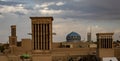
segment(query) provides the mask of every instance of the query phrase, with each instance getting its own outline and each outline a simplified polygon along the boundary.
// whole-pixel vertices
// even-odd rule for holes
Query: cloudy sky
[[[81,36],[82,40],[86,40],[86,35],[90,28],[92,29],[92,40],[96,41],[96,37],[95,34],[99,32],[113,32],[115,33],[114,38],[114,40],[120,39],[119,37],[120,33],[120,4],[120,0],[0,0],[0,42],[5,42],[5,43],[9,40],[8,37],[10,34],[10,26],[12,25],[16,25],[17,27],[17,31],[18,41],[20,41],[22,37],[23,38],[31,38],[29,37],[31,36],[26,34],[31,32],[31,21],[29,17],[34,16],[52,16],[54,17],[53,26],[53,32],[54,32],[57,34],[53,36],[54,38],[52,39],[56,42],[59,42],[67,40],[65,36],[69,33],[73,31],[79,33]]]

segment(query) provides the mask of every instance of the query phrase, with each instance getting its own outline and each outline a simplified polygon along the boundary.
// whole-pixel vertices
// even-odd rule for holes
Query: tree
[[[99,57],[98,59],[95,55],[88,55],[83,57],[78,61],[99,61]]]
[[[115,42],[120,43],[120,41],[118,40]]]
[[[67,61],[73,61],[73,58],[71,58]]]
[[[0,46],[0,52],[4,52],[4,50],[5,50],[3,46]]]

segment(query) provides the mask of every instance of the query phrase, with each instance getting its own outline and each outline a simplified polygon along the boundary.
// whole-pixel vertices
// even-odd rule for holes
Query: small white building
[[[103,60],[101,61],[118,61],[116,57],[105,57],[101,59]]]

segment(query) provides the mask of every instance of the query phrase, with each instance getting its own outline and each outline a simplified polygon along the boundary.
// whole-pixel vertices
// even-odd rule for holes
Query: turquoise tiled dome
[[[77,33],[76,32],[72,32],[70,33],[66,36],[67,43],[68,42],[77,42],[81,40],[81,36]]]

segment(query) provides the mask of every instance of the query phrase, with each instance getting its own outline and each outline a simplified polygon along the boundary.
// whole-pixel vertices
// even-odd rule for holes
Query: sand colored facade
[[[113,34],[115,33],[97,33],[96,36],[97,34],[97,39],[98,43],[97,41],[98,49],[97,47],[98,52],[98,56],[101,57],[114,57],[114,53],[113,42]]]
[[[32,46],[32,44],[31,39],[30,39],[24,38],[26,39],[22,39],[22,41],[21,45],[22,49],[25,49],[23,50],[27,52],[25,53],[31,52]]]
[[[33,52],[32,57],[33,55],[32,59],[33,61],[37,61],[42,60],[51,61],[51,57],[52,59],[51,55],[51,51],[52,37],[52,24],[53,18],[51,17],[29,17],[31,18],[32,26],[32,54]]]

